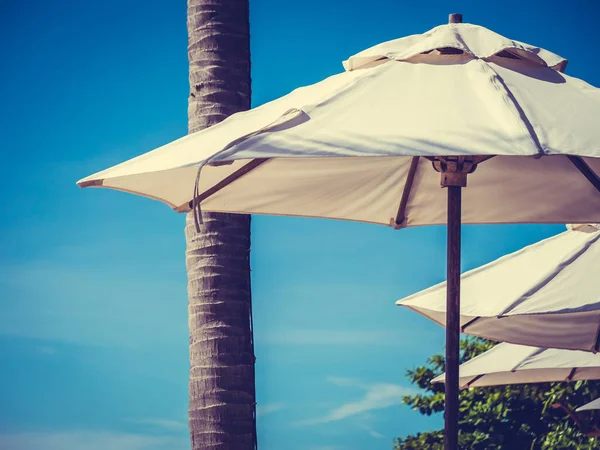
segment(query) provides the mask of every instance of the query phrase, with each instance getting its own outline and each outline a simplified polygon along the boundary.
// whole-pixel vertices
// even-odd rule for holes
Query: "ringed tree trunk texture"
[[[193,214],[189,213],[186,219],[186,262],[188,281],[190,343],[189,420],[192,449],[252,450],[256,448],[255,384],[255,362],[252,331],[249,254],[250,250],[250,216],[229,214],[203,213],[200,233],[196,231]],[[190,92],[188,114],[188,127],[190,133],[216,124],[231,114],[250,108],[249,0],[188,0],[187,19]]]

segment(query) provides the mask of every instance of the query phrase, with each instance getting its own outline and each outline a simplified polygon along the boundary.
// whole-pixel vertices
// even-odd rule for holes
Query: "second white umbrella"
[[[599,348],[600,316],[600,294],[598,278],[600,271],[600,228],[589,225],[578,227],[529,246],[462,275],[461,284],[460,326],[463,333],[493,340],[525,345],[597,352]],[[445,282],[396,302],[401,306],[407,307],[444,326],[446,306]]]
[[[555,382],[600,379],[600,355],[588,352],[556,349],[549,349],[502,343],[497,345],[490,350],[470,360],[460,366],[459,382],[461,389],[472,387],[479,387],[512,384]],[[444,382],[445,373],[433,379],[434,383]]]
[[[600,398],[599,398],[580,407],[576,409],[577,412],[591,410],[600,410]]]

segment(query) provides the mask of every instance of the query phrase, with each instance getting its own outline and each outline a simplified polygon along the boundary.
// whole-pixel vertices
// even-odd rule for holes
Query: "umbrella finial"
[[[462,18],[463,20],[462,14],[456,13],[454,13],[449,15],[449,23],[462,23]]]

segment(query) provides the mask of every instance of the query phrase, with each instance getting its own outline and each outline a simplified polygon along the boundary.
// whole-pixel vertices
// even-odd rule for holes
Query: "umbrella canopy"
[[[600,293],[597,276],[600,272],[600,230],[595,226],[582,226],[536,243],[462,275],[460,320],[461,332],[490,339],[527,345],[590,351],[597,351],[600,325]],[[407,307],[441,324],[445,325],[445,282],[396,302],[401,306]]]
[[[463,223],[600,222],[600,126],[600,90],[559,72],[567,61],[547,51],[503,37],[483,27],[467,24],[451,24],[437,27],[424,34],[386,42],[349,58],[344,64],[346,71],[252,110],[236,114],[217,125],[182,138],[153,151],[78,181],[78,185],[111,188],[157,199],[182,212],[190,210],[199,167],[203,167],[198,190],[203,210],[322,217],[377,223],[397,227],[445,223],[445,197],[439,190],[439,176],[431,167],[433,156],[462,156],[473,164],[496,155],[478,166],[464,194]]]
[[[577,412],[589,410],[596,410],[600,409],[600,398],[599,398],[580,407],[576,409]]]
[[[490,350],[476,357],[461,365],[459,381],[461,388],[490,386],[510,384],[553,382],[600,379],[600,355],[589,352],[557,349],[549,349],[502,343],[495,346]],[[441,375],[431,381],[435,383],[444,382],[445,376]]]

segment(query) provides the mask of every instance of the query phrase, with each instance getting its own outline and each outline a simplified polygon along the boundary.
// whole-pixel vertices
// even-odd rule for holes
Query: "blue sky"
[[[0,219],[0,450],[187,450],[187,309],[183,218],[157,202],[111,191],[78,189],[74,183],[83,176],[149,150],[187,133],[187,65],[185,1],[107,0],[101,2],[4,0],[0,6],[0,38],[2,53],[0,120],[0,188],[4,195]],[[395,231],[380,226],[320,220],[256,217],[253,222],[253,284],[257,363],[258,427],[260,450],[335,450],[390,449],[393,437],[441,426],[441,417],[425,418],[400,405],[400,396],[413,390],[403,373],[443,347],[444,330],[393,304],[395,300],[445,279],[445,230],[441,226]],[[468,22],[481,24],[512,38],[544,47],[570,59],[568,73],[600,86],[598,52],[600,3],[592,0],[566,3],[551,0],[490,2],[369,0],[283,2],[251,0],[253,104],[258,105],[342,70],[342,59],[380,41],[425,31],[446,21],[449,12],[462,12]],[[472,268],[565,229],[560,226],[464,226],[463,269]]]

